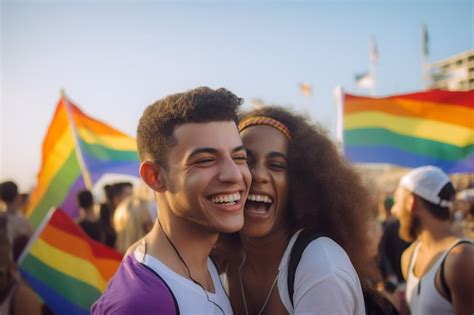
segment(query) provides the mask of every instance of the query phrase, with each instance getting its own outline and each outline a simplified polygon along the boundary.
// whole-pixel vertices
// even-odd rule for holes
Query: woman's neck
[[[257,238],[251,238],[241,235],[241,239],[242,249],[246,256],[246,265],[253,268],[260,269],[260,267],[267,268],[270,266],[279,264],[291,236],[289,228],[283,227],[271,232],[271,233],[266,236]]]

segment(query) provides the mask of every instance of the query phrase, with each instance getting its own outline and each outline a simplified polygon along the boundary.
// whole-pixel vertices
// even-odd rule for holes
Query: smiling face
[[[269,234],[285,224],[286,209],[288,200],[288,141],[282,133],[271,126],[260,125],[246,128],[241,133],[243,143],[248,152],[248,164],[252,174],[252,183],[244,211],[245,217],[245,223],[243,228],[241,234],[248,237],[263,237]]]
[[[206,123],[188,123],[175,128],[174,135],[178,144],[169,151],[166,168],[163,175],[166,183],[166,190],[161,194],[173,214],[187,219],[211,232],[235,232],[241,229],[243,225],[243,207],[251,181],[251,177],[246,160],[247,155],[238,132],[236,125],[232,120]]]

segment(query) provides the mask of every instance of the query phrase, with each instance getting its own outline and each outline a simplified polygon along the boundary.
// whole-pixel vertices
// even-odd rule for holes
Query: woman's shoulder
[[[331,275],[336,276],[340,274],[347,274],[351,276],[356,275],[355,270],[346,252],[340,245],[330,238],[325,236],[322,236],[310,242],[304,250],[298,265],[298,269],[305,270],[309,273],[318,274],[322,277],[326,277]]]

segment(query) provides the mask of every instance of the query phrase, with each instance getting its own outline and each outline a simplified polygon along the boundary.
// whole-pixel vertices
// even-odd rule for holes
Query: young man
[[[474,290],[474,248],[472,241],[459,239],[452,230],[449,218],[449,210],[455,191],[450,179],[441,169],[431,166],[425,166],[414,169],[402,178],[395,194],[395,203],[392,210],[400,221],[400,235],[407,241],[416,241],[402,254],[402,272],[407,281],[406,296],[411,314],[467,314],[472,315],[474,311],[474,299],[472,298]]]
[[[251,177],[246,160],[246,154],[236,124],[237,120],[236,111],[242,100],[225,89],[212,90],[204,86],[187,92],[171,95],[155,103],[147,108],[140,120],[137,132],[137,144],[141,160],[140,175],[147,185],[154,190],[157,202],[158,216],[151,232],[144,237],[135,251],[126,257],[103,295],[92,307],[93,314],[232,314],[232,308],[221,284],[215,267],[208,256],[218,237],[219,232],[229,233],[239,231],[243,225],[243,208],[251,181]]]

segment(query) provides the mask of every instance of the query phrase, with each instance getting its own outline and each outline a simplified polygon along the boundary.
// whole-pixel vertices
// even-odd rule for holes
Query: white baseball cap
[[[444,200],[439,197],[439,194],[442,188],[451,181],[448,175],[439,168],[434,166],[422,166],[424,167],[415,168],[400,179],[400,186],[406,189],[424,199],[436,205],[443,207],[450,207],[452,203],[450,200]]]

